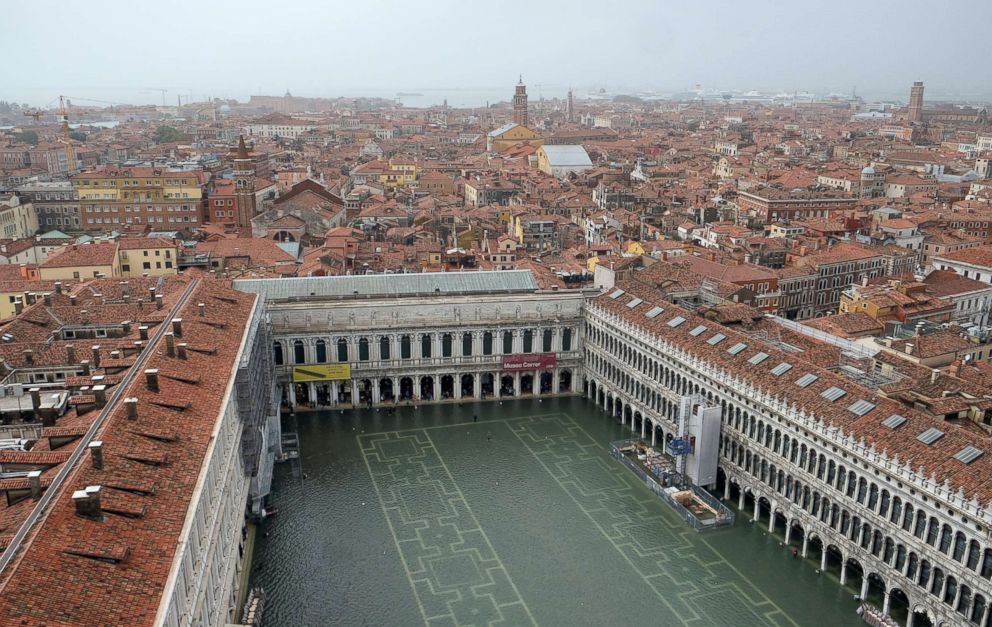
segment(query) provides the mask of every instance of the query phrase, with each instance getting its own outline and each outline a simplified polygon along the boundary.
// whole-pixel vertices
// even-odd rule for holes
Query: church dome
[[[861,173],[863,176],[866,175],[873,175],[875,174],[875,170],[870,166],[866,166],[862,171]]]

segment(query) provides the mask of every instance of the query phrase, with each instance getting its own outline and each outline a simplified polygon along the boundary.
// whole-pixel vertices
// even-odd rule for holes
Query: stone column
[[[862,578],[862,583],[859,597],[863,600],[865,599],[867,594],[869,585],[868,580],[868,573],[863,571]]]
[[[980,622],[979,620],[979,625],[988,625],[989,621],[990,609],[992,609],[992,605],[990,605],[988,600],[986,600],[986,605],[984,610]]]
[[[769,524],[768,529],[768,533],[770,534],[774,532],[776,516],[773,511],[770,516]]]
[[[513,353],[518,354],[523,353],[523,329],[515,329],[513,332]]]
[[[786,523],[785,540],[785,544],[787,545],[791,542],[792,525],[792,521],[787,519]],[[729,494],[729,488],[728,491]]]
[[[742,511],[745,504],[745,491],[742,485],[739,494],[738,505],[738,509]]]
[[[885,590],[883,594],[883,603],[882,612],[884,616],[888,617],[890,610],[890,599],[891,595],[889,590]]]
[[[462,399],[462,389],[461,374],[456,373],[453,377],[454,397],[457,401]]]
[[[295,384],[291,380],[287,383],[288,387],[288,398],[291,408],[296,406]]]
[[[809,542],[808,537],[808,531],[804,531],[802,549],[801,554],[804,559],[808,557],[808,546]]]
[[[352,389],[352,403],[353,407],[359,407],[359,396],[358,379],[351,379]]]
[[[478,356],[482,355],[483,351],[483,346],[482,340],[483,332],[477,331],[472,331],[472,342],[473,356]]]
[[[380,380],[377,378],[371,380],[371,393],[372,401],[373,405],[379,405],[381,400],[380,397]]]
[[[907,617],[906,627],[913,627],[914,625],[915,612],[914,612],[912,607],[910,607]],[[984,624],[984,620],[983,622],[979,624]]]
[[[820,568],[821,572],[825,572],[827,567],[827,552],[825,544],[821,543],[821,555]]]
[[[756,522],[760,520],[760,504],[759,498],[756,493],[754,496],[754,510],[753,521]]]
[[[656,446],[657,429],[653,421],[652,420],[651,437],[651,446],[654,447]],[[729,481],[725,481],[725,499],[729,498]]]
[[[513,383],[514,397],[519,397],[521,393],[521,373],[518,371],[513,374]]]
[[[476,400],[481,400],[482,396],[482,391],[481,387],[482,375],[481,373],[473,373],[473,395]]]
[[[646,429],[647,421],[646,417],[642,414],[641,425],[641,439],[643,440],[646,436]]]
[[[338,405],[339,393],[340,385],[338,381],[330,381],[330,397],[329,402],[332,407]]]
[[[842,555],[842,561],[840,577],[840,584],[845,585],[847,581],[847,561],[846,557]]]
[[[865,528],[863,523],[859,523],[859,526],[857,534],[857,538],[856,542],[859,547],[862,546],[863,537]]]
[[[951,607],[956,610],[960,601],[961,591],[962,593],[962,587],[959,582],[959,584],[956,588],[955,596],[953,601]]]
[[[314,406],[318,405],[317,404],[316,383],[314,382],[308,382],[308,388],[310,403]]]
[[[433,377],[433,399],[435,402],[440,400],[441,396],[441,377],[442,376],[438,375]]]
[[[558,367],[554,368],[552,374],[551,387],[550,394],[558,394],[559,392],[560,382],[559,377],[560,375]]]

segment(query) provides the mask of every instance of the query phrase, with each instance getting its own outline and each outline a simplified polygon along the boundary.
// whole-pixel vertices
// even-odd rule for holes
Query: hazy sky
[[[10,0],[0,4],[0,99],[45,105],[62,93],[80,99],[161,103],[163,87],[169,104],[175,104],[176,94],[244,98],[253,93],[308,95],[389,95],[398,90],[454,89],[505,90],[508,100],[519,72],[534,94],[556,95],[571,85],[579,89],[683,91],[699,82],[704,88],[829,91],[871,93],[906,99],[911,80],[925,79],[929,95],[952,93],[977,97],[992,93],[992,38],[981,35],[992,20],[992,0],[956,0],[952,2],[836,0],[621,1],[461,0],[281,0],[154,0]]]

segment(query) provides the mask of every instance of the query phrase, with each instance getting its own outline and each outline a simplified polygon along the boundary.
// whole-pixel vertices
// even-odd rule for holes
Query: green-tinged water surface
[[[279,513],[265,522],[257,540],[252,584],[266,590],[265,625],[553,625],[836,626],[861,624],[851,595],[810,561],[792,558],[780,539],[742,514],[732,528],[696,533],[609,453],[608,442],[627,437],[623,428],[590,403],[577,397],[555,399],[437,405],[386,411],[365,410],[300,414],[295,420],[301,443],[300,460],[278,465],[272,503]]]

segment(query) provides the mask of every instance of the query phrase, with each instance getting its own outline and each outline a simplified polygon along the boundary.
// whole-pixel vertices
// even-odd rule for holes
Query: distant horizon
[[[322,99],[374,98],[392,100],[399,98],[405,108],[425,108],[442,104],[445,99],[452,108],[481,108],[487,104],[507,103],[511,102],[514,84],[507,86],[467,87],[416,87],[336,89],[332,91],[317,90],[302,92],[290,88],[276,92],[264,90],[238,93],[234,95],[218,94],[199,94],[194,90],[192,102],[206,102],[210,99],[235,100],[239,103],[247,103],[252,96],[281,97],[288,91],[294,97]],[[122,106],[164,106],[160,96],[138,94],[147,90],[103,88],[93,91],[104,98],[93,98],[63,94],[76,106],[88,108]],[[571,86],[576,100],[588,100],[602,89],[607,98],[618,96],[637,96],[666,100],[673,96],[691,93],[696,86],[690,86],[680,90],[630,86],[610,86],[605,85]],[[702,87],[704,97],[714,98],[719,94],[743,95],[752,91],[770,97],[785,94],[808,93],[819,99],[834,96],[850,97],[853,90],[795,88],[783,89],[753,87],[739,88]],[[971,103],[992,103],[992,93],[940,89],[926,85],[926,102]],[[856,88],[856,95],[867,103],[908,103],[910,83],[904,89]],[[527,86],[531,105],[542,98],[550,100],[566,98],[569,86],[540,84]],[[58,104],[58,94],[46,101],[16,98],[0,93],[0,100],[42,109],[55,109]],[[176,95],[181,96],[183,106],[191,102],[189,90],[167,90],[164,107],[176,107]],[[420,101],[426,97],[437,101],[408,103],[411,99]]]

